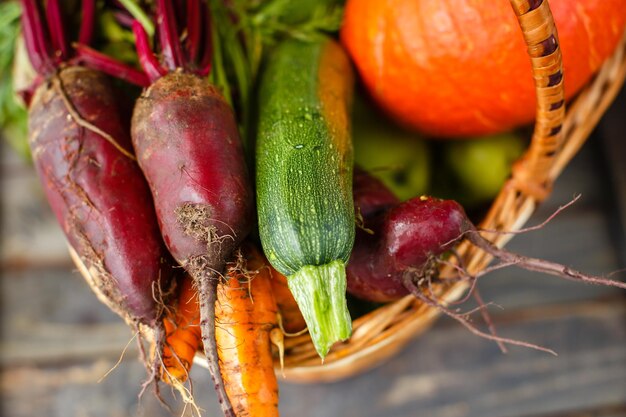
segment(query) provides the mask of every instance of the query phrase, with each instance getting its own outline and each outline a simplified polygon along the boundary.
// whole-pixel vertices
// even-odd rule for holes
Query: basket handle
[[[565,103],[562,59],[556,26],[547,0],[509,0],[517,16],[530,56],[535,84],[537,100],[536,120],[530,146],[525,155],[514,165],[512,178],[517,188],[539,201],[543,200],[550,194],[552,182],[549,178],[549,173],[555,157],[561,150],[564,139],[562,128],[565,115]]]

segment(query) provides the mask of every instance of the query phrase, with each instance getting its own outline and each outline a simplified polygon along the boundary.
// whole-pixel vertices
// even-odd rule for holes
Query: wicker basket
[[[626,75],[626,33],[612,57],[606,61],[597,75],[568,107],[567,113],[563,104],[564,99],[561,54],[553,18],[547,0],[510,0],[524,35],[532,63],[537,95],[536,121],[530,147],[514,167],[512,176],[504,186],[479,227],[490,230],[519,230],[533,213],[537,205],[550,194],[552,184],[570,160],[580,148],[620,89]],[[427,329],[439,314],[437,309],[423,304],[411,295],[377,309],[353,321],[353,335],[348,341],[334,346],[322,365],[308,335],[286,338],[285,345],[284,377],[290,381],[312,382],[337,380],[367,370],[393,355],[414,337]],[[461,244],[458,250],[469,272],[474,274],[484,269],[492,259],[485,253],[467,244]],[[458,299],[468,288],[468,283],[457,281],[435,287],[436,296],[444,303]],[[503,247],[510,238],[510,234],[484,234],[498,247]],[[442,271],[443,278],[450,271]]]

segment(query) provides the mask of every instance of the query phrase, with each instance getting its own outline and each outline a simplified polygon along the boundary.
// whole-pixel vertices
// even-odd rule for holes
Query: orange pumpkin
[[[431,135],[453,137],[481,135],[500,132],[533,121],[535,113],[535,95],[530,62],[517,20],[508,0],[347,0],[341,39],[354,61],[368,90],[381,107],[401,124]],[[551,0],[550,4],[556,23],[563,56],[566,98],[570,98],[577,93],[615,48],[626,26],[626,0]]]

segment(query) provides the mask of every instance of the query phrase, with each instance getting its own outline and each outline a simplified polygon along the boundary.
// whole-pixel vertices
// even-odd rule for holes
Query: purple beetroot
[[[173,262],[162,241],[149,188],[133,156],[127,118],[122,112],[115,90],[107,77],[102,73],[72,64],[71,50],[65,40],[59,0],[48,0],[46,7],[47,24],[42,18],[38,4],[33,0],[23,0],[23,26],[27,50],[38,77],[29,95],[29,140],[33,160],[48,200],[89,283],[104,302],[133,326],[146,325],[158,330],[162,308],[155,299],[167,293],[173,278]],[[93,25],[93,2],[85,1],[83,5],[83,17],[79,40],[88,44]]]
[[[364,201],[370,215],[364,215],[364,230],[359,230],[351,257],[347,267],[348,291],[358,297],[372,301],[392,301],[419,289],[422,283],[435,278],[443,255],[455,247],[461,240],[466,239],[504,264],[584,282],[626,288],[626,283],[587,275],[562,265],[544,260],[522,256],[496,247],[482,236],[468,218],[463,208],[455,201],[423,196],[390,207],[391,199],[382,199],[384,185],[366,174],[359,172],[360,178],[354,182],[355,206],[360,207]]]
[[[235,416],[225,391],[219,369],[215,335],[215,311],[216,289],[228,259],[250,231],[254,217],[254,201],[251,181],[245,163],[243,147],[233,111],[220,92],[205,78],[211,68],[211,32],[208,6],[201,0],[187,1],[185,31],[178,31],[179,23],[171,0],[157,0],[156,7],[161,63],[150,50],[148,36],[138,21],[132,22],[140,62],[151,83],[143,92],[135,106],[132,121],[131,134],[138,161],[151,189],[163,238],[173,256],[193,278],[198,289],[200,304],[202,337],[208,364],[224,415]],[[108,71],[109,63],[83,48],[83,58],[95,64],[104,71]]]

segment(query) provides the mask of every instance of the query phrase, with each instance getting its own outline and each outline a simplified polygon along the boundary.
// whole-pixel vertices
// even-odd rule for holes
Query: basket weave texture
[[[484,230],[515,231],[523,227],[539,203],[549,195],[554,181],[585,141],[619,91],[626,75],[626,33],[611,58],[606,61],[596,76],[566,109],[564,101],[562,61],[555,24],[547,0],[510,0],[522,30],[532,64],[537,96],[536,122],[529,148],[513,167],[513,174],[503,187],[479,227]],[[283,375],[289,380],[303,382],[333,381],[367,370],[393,355],[414,337],[427,329],[439,314],[438,309],[424,304],[410,295],[360,317],[353,322],[353,335],[348,341],[335,345],[322,364],[307,334],[286,339]],[[435,296],[443,304],[459,299],[467,290],[469,285],[466,281],[450,280],[446,285],[445,278],[453,275],[450,267],[441,271],[444,283],[434,287]],[[487,254],[465,242],[459,246],[458,252],[469,274],[475,274],[485,269],[492,260]],[[499,247],[503,247],[511,237],[509,233],[483,233],[485,237]]]

